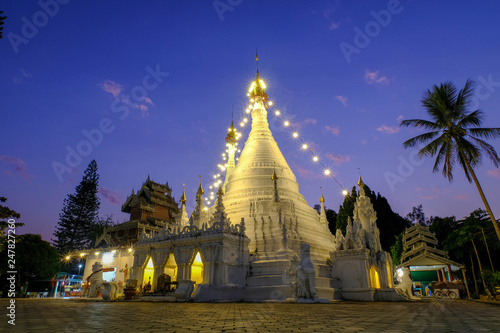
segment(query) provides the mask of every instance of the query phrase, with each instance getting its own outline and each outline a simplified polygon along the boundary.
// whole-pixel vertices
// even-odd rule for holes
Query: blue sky
[[[436,84],[449,80],[461,88],[469,77],[477,82],[475,104],[486,113],[484,127],[500,127],[500,81],[500,32],[498,18],[500,3],[459,1],[195,1],[44,1],[46,11],[36,1],[8,1],[0,9],[8,16],[0,46],[0,84],[3,139],[0,143],[0,195],[8,198],[8,206],[21,213],[24,233],[39,233],[47,240],[51,239],[65,196],[73,192],[89,162],[96,158],[100,175],[101,216],[112,214],[118,223],[128,219],[119,209],[132,188],[138,189],[149,174],[157,182],[168,182],[179,200],[185,183],[189,210],[194,206],[194,197],[201,174],[207,186],[219,163],[232,110],[237,124],[244,116],[248,84],[255,77],[255,47],[259,50],[259,69],[267,84],[269,97],[318,153],[322,162],[333,170],[342,186],[350,188],[357,182],[358,167],[369,187],[386,197],[395,211],[405,216],[414,205],[423,204],[426,215],[463,217],[482,205],[474,185],[466,182],[459,168],[451,185],[440,173],[432,174],[433,160],[415,160],[413,151],[402,148],[403,141],[417,134],[416,130],[397,127],[401,119],[427,118],[419,103],[424,91]],[[317,204],[322,186],[327,207],[337,210],[342,201],[341,188],[332,179],[322,176],[322,169],[304,153],[279,120],[270,114],[271,129],[285,157],[298,179],[301,191],[310,205]],[[500,214],[500,172],[487,159],[477,173],[496,216]],[[66,163],[67,148],[85,153],[70,166]],[[84,132],[93,133],[101,127],[102,138],[96,134],[93,145],[86,145]],[[53,164],[66,165],[66,172],[57,177]],[[340,45],[358,48],[346,57]],[[243,143],[249,130],[247,126],[243,130]],[[492,143],[498,152],[500,146],[498,140]]]

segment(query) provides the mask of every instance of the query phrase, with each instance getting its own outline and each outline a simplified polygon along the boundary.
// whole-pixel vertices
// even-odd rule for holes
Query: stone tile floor
[[[270,332],[459,332],[500,332],[500,306],[464,300],[428,300],[424,301],[388,303],[342,302],[330,304],[237,303],[174,303],[152,302],[108,302],[83,300],[31,299],[16,299],[16,326],[12,326],[7,323],[7,299],[0,299],[0,307],[4,312],[1,317],[0,332],[93,332]]]

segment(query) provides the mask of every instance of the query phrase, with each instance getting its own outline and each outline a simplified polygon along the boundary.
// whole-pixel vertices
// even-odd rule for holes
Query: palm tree
[[[462,168],[468,181],[474,182],[494,226],[499,240],[500,240],[500,230],[478,180],[473,169],[481,164],[484,152],[497,168],[500,164],[500,159],[492,146],[482,139],[491,139],[500,138],[500,128],[480,128],[483,118],[483,112],[479,110],[471,112],[467,110],[472,98],[474,84],[472,80],[467,80],[464,88],[457,93],[457,89],[453,83],[448,81],[439,86],[434,85],[432,89],[425,92],[421,102],[432,120],[413,119],[401,121],[400,126],[411,126],[430,130],[430,132],[421,134],[402,143],[405,148],[413,147],[419,144],[426,144],[419,152],[419,157],[427,156],[432,157],[436,155],[433,172],[438,172],[442,163],[442,173],[451,182],[453,178],[453,167],[457,162]]]

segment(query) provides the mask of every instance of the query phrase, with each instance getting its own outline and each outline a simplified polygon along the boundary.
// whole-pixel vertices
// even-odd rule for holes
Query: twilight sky
[[[97,160],[100,177],[101,216],[112,214],[116,222],[126,221],[128,216],[119,210],[133,188],[138,189],[149,175],[157,182],[169,182],[178,201],[185,183],[189,212],[193,209],[195,193],[202,174],[206,189],[221,159],[233,108],[235,123],[240,123],[248,102],[246,95],[249,82],[255,78],[255,47],[259,50],[259,68],[274,106],[269,115],[271,131],[299,182],[301,192],[311,206],[318,202],[322,186],[327,207],[337,210],[342,201],[341,189],[335,181],[322,175],[322,168],[312,161],[281,123],[286,118],[315,150],[323,163],[331,168],[342,185],[350,189],[356,183],[360,167],[365,183],[386,197],[394,210],[404,216],[416,205],[423,204],[426,215],[463,217],[482,205],[475,186],[467,182],[458,167],[451,185],[440,173],[432,174],[433,159],[420,161],[413,150],[404,150],[402,141],[418,134],[417,130],[398,127],[401,119],[428,118],[419,103],[424,91],[448,79],[461,88],[468,77],[475,80],[477,87],[473,106],[486,112],[484,127],[500,127],[500,51],[499,2],[443,1],[251,1],[247,0],[193,1],[97,1],[41,0],[45,8],[35,1],[6,0],[0,9],[8,17],[0,44],[0,102],[2,139],[0,143],[0,195],[8,198],[7,206],[21,213],[22,233],[40,233],[45,240],[50,240],[65,198],[81,180],[83,171],[92,159]],[[477,174],[495,214],[500,217],[500,171],[486,159]],[[286,117],[277,119],[272,114],[278,108]],[[250,128],[243,127],[243,144]],[[491,142],[500,153],[499,140]]]

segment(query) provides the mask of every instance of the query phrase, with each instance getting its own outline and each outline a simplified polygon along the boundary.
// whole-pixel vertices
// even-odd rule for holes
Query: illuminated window
[[[370,276],[371,284],[371,288],[380,289],[380,282],[379,275],[375,268],[376,267],[372,265],[370,269]]]
[[[151,283],[151,289],[153,285],[154,269],[154,265],[151,257],[150,257],[144,270],[143,285],[144,286],[145,286],[149,283]]]
[[[175,281],[177,281],[177,266],[174,255],[172,254],[170,254],[169,258],[166,264],[165,263],[164,273],[170,276],[172,282]]]
[[[194,260],[191,266],[191,280],[195,282],[196,284],[200,284],[203,283],[203,270],[204,266],[201,258],[200,252],[199,251],[196,255]]]

